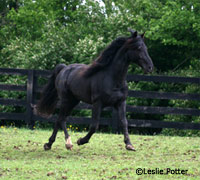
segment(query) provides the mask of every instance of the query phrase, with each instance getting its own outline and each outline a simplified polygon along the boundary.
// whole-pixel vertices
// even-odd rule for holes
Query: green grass
[[[72,151],[67,151],[65,148],[63,133],[59,132],[58,135],[57,140],[50,151],[43,151],[43,144],[46,143],[51,134],[51,130],[43,130],[37,129],[33,131],[26,129],[9,128],[1,127],[0,130],[0,179],[19,180],[35,179],[36,180],[54,179],[87,180],[98,180],[119,179],[130,180],[139,179],[137,180],[150,179],[179,179],[184,180],[193,179],[195,180],[200,179],[200,137],[180,137],[158,136],[148,136],[130,135],[132,142],[137,150],[136,152],[132,152],[125,150],[122,135],[96,133],[89,143],[83,146],[79,146],[75,143],[78,138],[84,136],[87,132],[79,133],[70,132],[74,146]],[[173,169],[178,168],[182,170],[188,170],[187,175],[174,175],[170,174],[166,175],[160,175],[156,174],[152,175],[136,175],[136,169],[138,168],[154,169],[157,168],[165,170],[169,168]]]

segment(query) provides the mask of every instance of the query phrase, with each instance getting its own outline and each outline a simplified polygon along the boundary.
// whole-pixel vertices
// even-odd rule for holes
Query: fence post
[[[27,89],[27,99],[26,114],[26,122],[30,129],[33,129],[34,123],[32,120],[32,118],[33,114],[31,105],[33,102],[33,94],[34,78],[34,70],[29,70],[28,73]]]
[[[118,114],[117,110],[114,108],[112,108],[112,118],[111,122],[112,132],[115,133],[120,133],[120,125],[119,121]]]

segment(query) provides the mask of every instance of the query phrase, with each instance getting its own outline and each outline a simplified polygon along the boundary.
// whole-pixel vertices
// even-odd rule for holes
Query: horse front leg
[[[95,133],[98,128],[99,124],[99,119],[101,112],[102,107],[100,102],[97,102],[93,104],[92,111],[92,123],[90,127],[90,129],[88,133],[85,137],[78,139],[77,143],[78,145],[82,145],[89,142],[89,140],[94,133]]]
[[[128,129],[128,123],[126,117],[126,101],[123,101],[122,103],[117,106],[118,115],[121,122],[122,122],[124,137],[124,141],[126,146],[125,146],[127,150],[135,151],[135,149],[131,143],[129,136]]]

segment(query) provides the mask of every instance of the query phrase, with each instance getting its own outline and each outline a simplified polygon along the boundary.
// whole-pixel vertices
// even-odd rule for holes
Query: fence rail
[[[18,99],[4,98],[0,97],[0,105],[9,106],[21,106],[26,108],[25,113],[11,113],[13,112],[6,113],[0,112],[0,119],[13,120],[23,120],[31,127],[34,125],[35,121],[45,121],[52,122],[58,117],[54,116],[51,118],[47,119],[34,115],[32,109],[31,104],[35,104],[37,100],[36,96],[41,90],[41,85],[39,85],[38,80],[39,77],[46,78],[50,75],[51,71],[41,70],[15,69],[4,68],[0,68],[0,76],[9,75],[26,76],[27,81],[20,85],[0,83],[0,90],[5,91],[21,91],[26,93],[26,99]],[[162,107],[140,106],[133,106],[127,105],[127,112],[135,113],[148,114],[166,114],[179,115],[200,116],[200,109],[196,108],[184,108]],[[175,99],[196,101],[200,101],[200,94],[189,94],[177,92],[137,91],[129,90],[128,96],[131,97],[147,99],[168,99],[166,100]],[[137,127],[160,128],[192,129],[200,130],[200,123],[178,122],[169,122],[154,120],[128,119],[129,127]],[[132,75],[128,75],[127,80],[129,82],[133,81],[137,82],[142,81],[161,83],[184,83],[195,84],[200,85],[200,78],[181,77],[163,76]],[[118,131],[120,127],[120,123],[118,120],[116,113],[113,109],[108,107],[104,110],[112,112],[112,118],[101,118],[100,124],[103,125],[111,126],[114,131]],[[68,117],[68,122],[72,124],[90,124],[91,119],[84,117],[73,117]],[[91,109],[91,105],[80,103],[75,109]]]

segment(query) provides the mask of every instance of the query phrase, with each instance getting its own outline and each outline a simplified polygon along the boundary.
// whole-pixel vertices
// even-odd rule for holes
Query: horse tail
[[[53,72],[49,79],[47,84],[45,86],[41,94],[41,97],[35,108],[36,108],[35,110],[36,114],[37,114],[44,117],[49,117],[54,111],[56,107],[58,99],[58,96],[57,91],[55,85],[55,81],[57,76],[62,69],[66,67],[66,65],[62,64],[58,64],[60,65],[57,65],[53,71]]]

